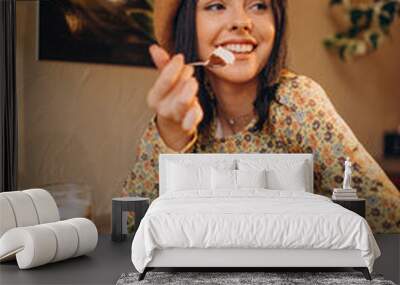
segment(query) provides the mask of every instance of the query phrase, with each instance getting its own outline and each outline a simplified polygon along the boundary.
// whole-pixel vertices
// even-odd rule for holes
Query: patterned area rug
[[[356,285],[360,284],[377,285],[396,285],[392,281],[384,280],[381,275],[372,275],[373,281],[366,280],[361,272],[148,272],[144,280],[138,281],[139,273],[132,273],[122,274],[116,284],[119,285],[153,284],[162,285],[166,284],[179,285],[193,284],[234,285],[258,284],[277,285],[319,284],[330,285]]]

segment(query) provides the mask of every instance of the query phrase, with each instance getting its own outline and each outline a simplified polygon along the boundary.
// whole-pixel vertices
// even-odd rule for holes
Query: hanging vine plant
[[[390,29],[400,17],[400,0],[330,0],[330,6],[333,17],[338,27],[338,32],[334,35],[329,37],[324,40],[324,44],[327,49],[338,54],[340,58],[344,61],[369,54],[379,48],[384,41],[390,34]]]

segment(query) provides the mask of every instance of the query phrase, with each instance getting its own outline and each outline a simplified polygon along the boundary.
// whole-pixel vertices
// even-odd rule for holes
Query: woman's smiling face
[[[196,10],[197,45],[199,58],[205,61],[215,48],[221,46],[233,52],[235,56],[235,63],[221,68],[213,68],[209,71],[219,78],[234,83],[243,83],[254,80],[267,63],[273,46],[275,35],[275,31],[274,18],[271,5],[271,0],[198,0]]]

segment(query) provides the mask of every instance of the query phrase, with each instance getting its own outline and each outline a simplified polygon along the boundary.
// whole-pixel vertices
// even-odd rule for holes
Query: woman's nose
[[[250,32],[251,30],[251,23],[245,22],[236,22],[232,24],[231,29],[233,31],[237,30],[241,31],[245,31]]]
[[[230,30],[235,31],[237,30],[241,32],[244,31],[250,32],[252,29],[252,21],[251,19],[246,13],[243,9],[237,9],[232,15],[232,20],[230,26]]]

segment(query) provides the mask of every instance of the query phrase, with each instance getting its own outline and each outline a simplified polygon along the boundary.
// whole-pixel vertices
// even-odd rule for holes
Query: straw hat
[[[174,48],[173,29],[175,19],[177,12],[182,0],[154,0],[154,28],[155,36],[159,44],[170,53],[172,53]]]

